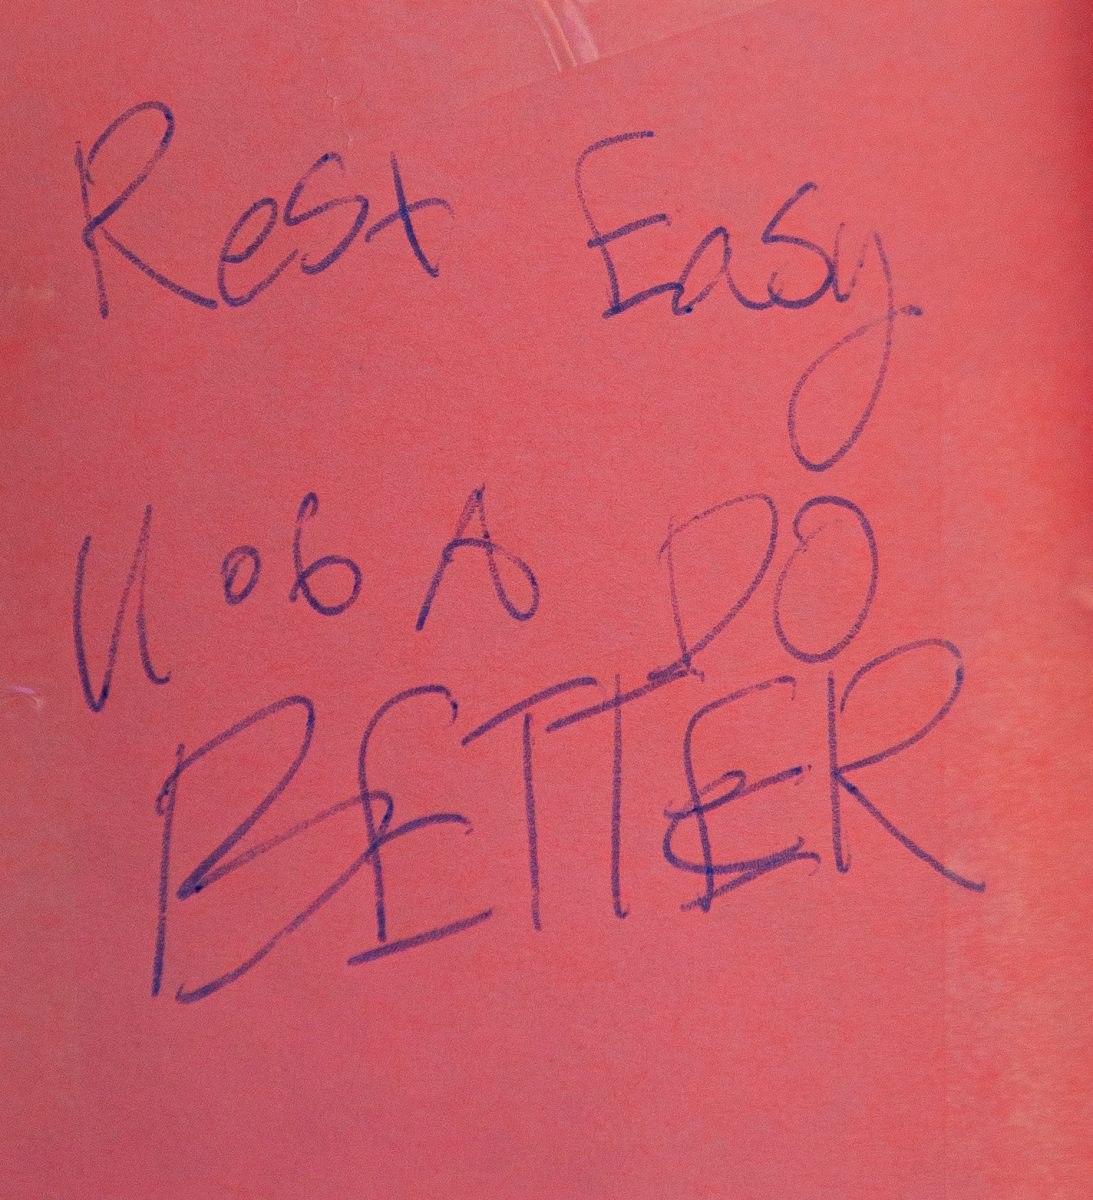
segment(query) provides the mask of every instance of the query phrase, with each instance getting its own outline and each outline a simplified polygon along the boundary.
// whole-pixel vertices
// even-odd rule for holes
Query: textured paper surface
[[[541,4],[207,4],[39,5],[10,21],[4,56],[2,699],[4,1196],[157,1200],[470,1197],[779,1200],[1083,1197],[1089,1187],[1090,663],[1089,19],[1086,5],[1002,3]]]

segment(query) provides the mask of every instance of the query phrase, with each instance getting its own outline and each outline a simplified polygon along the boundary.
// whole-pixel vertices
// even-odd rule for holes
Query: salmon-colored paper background
[[[1089,14],[1078,4],[779,2],[757,6],[579,5],[592,47],[561,61],[530,5],[190,3],[35,5],[12,20],[3,54],[3,486],[0,685],[4,1077],[0,1192],[21,1198],[606,1198],[778,1200],[1081,1197],[1089,1193],[1090,643]],[[400,818],[453,809],[475,830],[425,829],[384,851],[393,938],[491,909],[490,919],[449,939],[353,967],[346,960],[377,943],[366,871],[238,981],[191,1005],[174,995],[240,963],[363,851],[360,811],[348,810],[170,910],[163,990],[151,997],[162,823],[154,804],[181,742],[192,749],[268,703],[302,692],[316,705],[315,737],[300,772],[250,837],[268,837],[355,793],[360,735],[378,706],[405,687],[444,683],[460,702],[454,727],[441,701],[404,710],[377,737],[369,777],[394,794]],[[858,778],[897,826],[985,892],[956,887],[843,797],[850,872],[834,867],[827,771],[826,665],[797,664],[778,646],[773,596],[800,505],[827,493],[853,499],[874,526],[880,562],[876,599],[860,633],[830,666],[841,689],[859,667],[896,646],[931,637],[958,645],[967,675],[952,713],[921,743]],[[586,192],[606,229],[662,210],[672,219],[618,244],[622,290],[677,276],[705,232],[727,225],[740,286],[761,295],[773,269],[804,292],[816,265],[759,237],[786,197],[815,182],[784,228],[827,246],[841,221],[849,247],[880,231],[902,305],[882,398],[856,446],[829,472],[804,471],[786,438],[787,398],[806,365],[886,303],[875,256],[847,304],[750,313],[721,288],[685,318],[663,296],[606,321],[607,280],[573,188],[577,155],[596,140],[643,129],[656,135],[590,160]],[[73,156],[134,103],[168,104],[177,124],[168,154],[110,228],[175,280],[215,296],[217,255],[234,220],[261,196],[283,203],[306,168],[328,150],[345,160],[327,195],[368,194],[375,219],[393,209],[392,151],[413,197],[443,196],[454,211],[417,214],[438,277],[422,272],[397,225],[312,278],[293,267],[245,308],[191,306],[104,250],[110,317],[100,318]],[[509,703],[576,675],[634,689],[678,654],[661,547],[669,527],[730,498],[761,491],[778,505],[780,537],[768,576],[691,676],[624,709],[619,920],[610,888],[611,714],[550,734],[545,724],[580,704],[557,698],[535,715],[541,930],[531,920],[519,721],[461,748],[460,737]],[[701,884],[664,861],[665,811],[687,804],[681,745],[689,717],[709,700],[790,672],[794,697],[767,693],[697,737],[701,771],[813,769],[710,820],[722,858],[803,841],[822,861],[795,863],[689,912]],[[299,745],[301,717],[287,712],[180,782],[171,891],[271,788]],[[113,617],[147,504],[153,507],[146,582],[147,638],[164,687],[142,674],[131,605],[107,703],[95,714],[80,693],[71,622],[77,551],[90,534],[83,615],[92,680],[101,682]],[[413,623],[467,496],[484,483],[491,536],[534,567],[542,603],[531,621],[512,621],[497,601],[481,553],[457,553],[422,632]],[[715,621],[757,555],[754,511],[679,541],[680,604],[696,633]],[[305,559],[344,554],[361,567],[361,597],[337,618],[290,601],[294,516],[308,491],[320,506],[303,531]],[[924,668],[873,694],[845,736],[860,755],[923,723],[948,686]],[[852,540],[794,601],[797,632],[818,642],[857,606],[865,560]],[[833,446],[877,365],[875,337],[845,355],[810,434]],[[253,282],[295,246],[321,254],[339,223],[278,232],[234,278]],[[225,605],[219,564],[240,543],[261,550],[262,577],[244,604]],[[95,178],[103,196],[138,167],[159,129],[152,118]],[[328,602],[346,588],[333,573],[315,581]]]

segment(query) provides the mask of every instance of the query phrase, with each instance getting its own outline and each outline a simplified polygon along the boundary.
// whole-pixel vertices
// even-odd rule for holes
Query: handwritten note
[[[23,1197],[650,1197],[788,1198],[1079,1197],[1088,1185],[1088,874],[1091,596],[1087,280],[1082,20],[1065,6],[786,3],[682,5],[672,19],[637,4],[375,5],[362,14],[324,4],[46,9],[15,31],[5,83],[7,151],[3,733],[7,940],[15,972],[5,1008],[9,1193]]]

